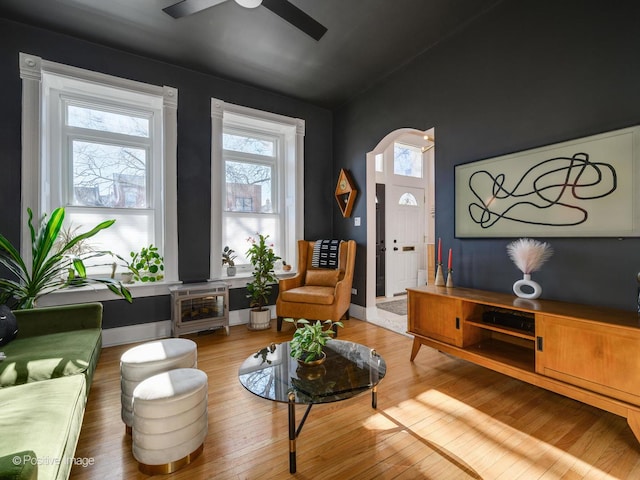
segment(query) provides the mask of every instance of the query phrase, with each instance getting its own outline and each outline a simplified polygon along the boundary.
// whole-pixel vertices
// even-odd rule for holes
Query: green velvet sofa
[[[87,398],[102,346],[102,303],[85,304],[14,311],[18,325],[18,334],[14,340],[0,348],[7,358],[0,362],[0,480],[67,479],[74,462],[92,460],[74,458],[75,450],[79,436]]]

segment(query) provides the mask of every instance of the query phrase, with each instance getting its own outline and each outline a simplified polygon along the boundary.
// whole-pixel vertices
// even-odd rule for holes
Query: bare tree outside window
[[[94,108],[82,107],[74,105],[68,105],[67,110],[67,125],[72,126],[113,133],[117,133],[147,138],[149,137],[150,122],[148,118],[139,117],[123,114],[99,110]]]
[[[226,160],[225,164],[227,199],[225,209],[228,211],[247,211],[269,213],[273,212],[271,197],[272,167],[264,165]],[[244,200],[240,202],[236,199],[251,199],[251,202]],[[250,203],[252,210],[247,210],[246,206]],[[240,210],[237,205],[244,205]]]
[[[249,136],[226,133],[223,136],[223,149],[228,150],[272,157],[274,156],[274,152],[275,146],[272,140],[256,138]]]
[[[273,213],[272,201],[273,161],[276,145],[273,139],[235,133],[223,133],[223,149],[228,152],[239,152],[246,155],[249,160],[253,156],[257,162],[226,158],[225,163],[226,191],[225,211],[236,211],[260,213]],[[268,157],[268,163],[263,163],[262,157]]]
[[[146,150],[126,147],[78,141],[73,141],[73,169],[74,205],[137,208],[143,208],[147,207],[146,192]],[[89,200],[84,193],[90,188],[96,193]]]
[[[124,141],[118,144],[117,137],[104,142],[80,139],[71,133],[73,138],[71,150],[73,195],[72,205],[117,208],[148,208],[147,181],[148,150],[144,145],[138,146],[126,145]],[[124,135],[140,139],[149,138],[150,119],[73,105],[67,105],[67,125],[77,128],[80,134],[85,129],[119,135]],[[133,139],[137,144],[142,141]]]

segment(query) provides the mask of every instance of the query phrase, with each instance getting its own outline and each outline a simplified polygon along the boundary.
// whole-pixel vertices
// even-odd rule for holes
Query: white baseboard
[[[103,329],[102,333],[103,345],[105,347],[153,340],[161,338],[166,338],[171,336],[171,320],[154,322],[115,328]]]
[[[359,305],[351,304],[350,303],[349,312],[350,316],[354,317],[360,320],[366,321],[367,320],[366,309],[365,307]]]
[[[166,321],[153,322],[122,327],[103,329],[102,333],[103,343],[104,347],[155,340],[162,338],[167,338],[171,336],[171,320],[164,320]],[[250,309],[229,311],[229,326],[249,324]],[[275,306],[270,306],[272,318],[275,318]]]

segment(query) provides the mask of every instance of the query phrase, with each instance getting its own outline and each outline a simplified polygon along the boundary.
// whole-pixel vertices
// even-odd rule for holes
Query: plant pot
[[[296,368],[296,373],[300,379],[303,379],[307,381],[316,381],[321,379],[325,377],[326,373],[326,369],[324,365],[307,366],[307,364],[302,363],[298,362],[300,363],[297,369]]]
[[[288,265],[283,265],[282,269],[287,272],[291,270],[291,265],[286,264]]]
[[[250,312],[250,321],[248,327],[251,330],[265,330],[270,328],[271,314],[270,309],[266,308],[262,310],[256,309],[252,309]]]
[[[120,274],[120,278],[122,283],[129,284],[133,283],[133,273],[129,272],[125,272]]]
[[[227,269],[227,276],[231,277],[236,275],[236,267],[234,266],[228,266]]]
[[[325,352],[322,352],[322,357],[318,359],[307,362],[306,362],[301,359],[297,359],[299,365],[305,367],[313,367],[321,365],[325,362],[326,358],[326,356]]]

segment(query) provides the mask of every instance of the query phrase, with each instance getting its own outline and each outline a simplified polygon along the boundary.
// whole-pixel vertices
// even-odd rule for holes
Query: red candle
[[[438,243],[437,261],[438,264],[440,264],[442,263],[441,254],[441,238],[439,238]]]
[[[452,250],[450,247],[449,251],[448,262],[448,270],[452,270]]]

